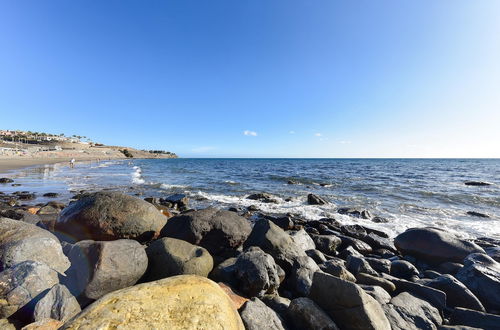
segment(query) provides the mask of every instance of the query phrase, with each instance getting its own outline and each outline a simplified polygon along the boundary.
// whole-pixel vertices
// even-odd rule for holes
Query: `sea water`
[[[263,212],[277,214],[291,213],[309,220],[332,216],[343,223],[350,224],[356,223],[383,230],[393,235],[415,226],[435,226],[455,232],[465,237],[477,237],[484,236],[500,238],[500,159],[185,159],[172,159],[116,160],[96,162],[79,162],[72,170],[65,164],[46,165],[10,173],[22,187],[0,186],[0,191],[7,192],[22,190],[37,192],[40,197],[36,202],[45,202],[49,200],[40,196],[44,192],[60,192],[60,200],[67,201],[80,190],[93,191],[104,189],[118,190],[143,197],[164,197],[176,193],[186,194],[190,199],[190,206],[196,208],[211,206],[222,208],[256,206]],[[350,207],[369,210],[372,214],[386,218],[388,223],[374,223],[369,220],[355,218],[335,212],[338,207]],[[263,203],[245,198],[255,192],[266,192],[277,196],[278,203]],[[330,201],[329,205],[307,205],[308,193],[318,194]],[[489,186],[466,186],[464,181],[489,181]],[[483,218],[467,215],[468,210],[487,214],[490,218]]]

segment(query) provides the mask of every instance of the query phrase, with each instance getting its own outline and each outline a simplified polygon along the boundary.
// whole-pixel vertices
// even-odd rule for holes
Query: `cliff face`
[[[139,150],[133,148],[121,147],[111,147],[114,148],[118,148],[119,150],[128,150],[124,153],[123,151],[122,152],[126,158],[125,153],[131,155],[132,157],[130,158],[143,158],[154,159],[158,158],[162,159],[169,158],[178,158],[178,156],[174,153],[167,154],[151,153],[147,151]]]

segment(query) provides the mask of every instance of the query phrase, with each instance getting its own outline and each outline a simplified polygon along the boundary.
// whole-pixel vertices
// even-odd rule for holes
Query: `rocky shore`
[[[392,239],[385,232],[369,228],[365,221],[355,225],[343,225],[333,218],[306,221],[290,214],[263,214],[255,209],[189,209],[189,199],[182,195],[140,198],[113,191],[77,193],[69,204],[57,201],[57,194],[44,194],[55,201],[35,205],[33,193],[26,191],[10,194],[1,193],[2,184],[12,184],[9,179],[0,180],[0,329],[257,329],[500,329],[500,242],[492,238],[465,240],[438,228],[412,228]],[[339,209],[339,213],[383,223],[365,210]],[[272,195],[255,193],[250,199],[272,202]],[[327,202],[320,196],[310,195],[307,200],[310,204]]]

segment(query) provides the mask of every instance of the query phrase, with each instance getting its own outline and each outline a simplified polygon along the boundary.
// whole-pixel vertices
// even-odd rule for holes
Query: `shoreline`
[[[12,158],[4,159],[0,158],[0,174],[7,174],[15,170],[19,170],[25,168],[37,166],[48,165],[60,163],[68,163],[71,158]],[[96,158],[87,157],[79,158],[74,157],[77,162],[86,162],[96,160]],[[113,159],[126,159],[124,158],[110,158]]]

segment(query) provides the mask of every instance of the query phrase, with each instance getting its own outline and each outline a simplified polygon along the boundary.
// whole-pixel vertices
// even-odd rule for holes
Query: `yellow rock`
[[[60,328],[63,324],[63,322],[57,320],[51,319],[43,319],[45,320],[38,321],[30,324],[22,328],[21,330],[56,330]]]
[[[79,314],[65,324],[64,329],[97,329],[101,330],[114,329],[199,329],[214,330],[218,329],[231,330],[245,330],[242,321],[230,298],[216,283],[206,278],[194,275],[179,275],[152,282],[137,285],[107,294],[89,306]]]

